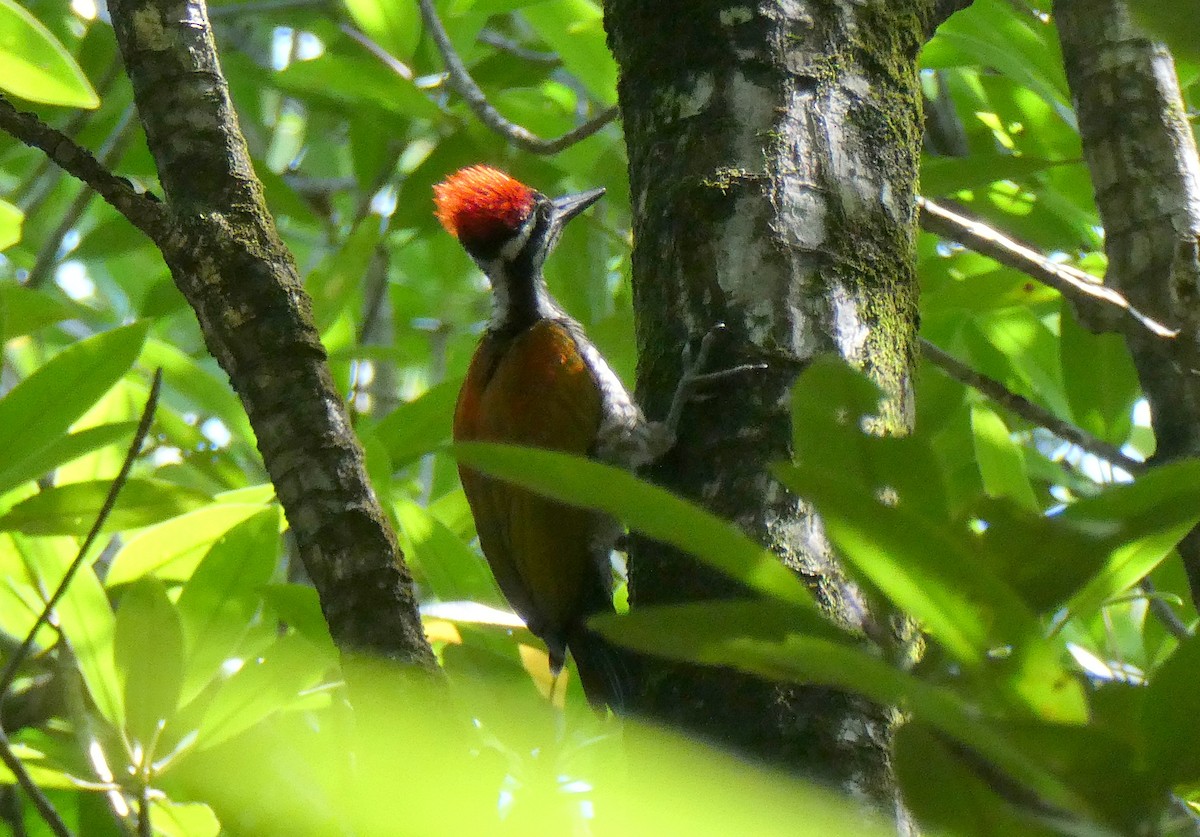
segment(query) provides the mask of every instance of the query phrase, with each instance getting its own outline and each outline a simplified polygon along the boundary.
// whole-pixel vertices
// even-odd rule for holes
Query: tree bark
[[[267,209],[228,95],[202,0],[110,0],[109,10],[149,146],[156,162],[173,224],[162,249],[175,281],[197,314],[208,347],[224,369],[243,402],[306,569],[315,584],[334,639],[344,651],[370,652],[433,669],[435,663],[422,629],[411,580],[387,520],[371,488],[342,397],[335,388],[294,261],[279,238]]]
[[[789,389],[800,371],[816,355],[833,351],[868,373],[888,394],[879,426],[883,432],[903,432],[911,425],[917,306],[914,270],[915,193],[921,137],[921,102],[916,73],[916,53],[937,21],[962,3],[897,2],[705,2],[609,0],[605,9],[610,45],[621,69],[619,95],[629,152],[634,221],[633,284],[640,356],[639,395],[650,416],[662,416],[680,373],[682,348],[722,321],[729,327],[710,368],[764,360],[769,367],[722,384],[704,405],[689,408],[675,449],[651,474],[658,483],[698,499],[770,546],[809,583],[832,619],[865,630],[870,618],[861,594],[845,578],[814,514],[770,475],[770,464],[790,457]],[[892,712],[830,689],[783,687],[722,670],[655,662],[646,666],[639,710],[761,758],[789,766],[886,807],[895,798],[888,762]],[[629,556],[632,607],[738,595],[729,583],[663,546],[636,540]]]
[[[1153,463],[1200,455],[1200,359],[1196,353],[1200,334],[1200,265],[1197,261],[1197,237],[1200,232],[1200,167],[1195,140],[1185,114],[1172,57],[1164,45],[1154,42],[1134,23],[1124,0],[1057,0],[1054,7],[1067,75],[1078,117],[1083,147],[1104,229],[1108,268],[1104,282],[1122,292],[1142,313],[1181,330],[1173,340],[1133,326],[1124,330],[1144,394],[1150,405],[1157,446]],[[1188,576],[1194,602],[1200,604],[1200,531],[1193,531],[1178,545]]]

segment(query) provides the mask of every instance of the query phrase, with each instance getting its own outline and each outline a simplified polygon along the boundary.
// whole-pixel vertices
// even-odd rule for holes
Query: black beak
[[[566,223],[584,211],[600,199],[606,193],[604,187],[553,199],[552,204],[554,211],[553,220],[554,226],[561,229]]]

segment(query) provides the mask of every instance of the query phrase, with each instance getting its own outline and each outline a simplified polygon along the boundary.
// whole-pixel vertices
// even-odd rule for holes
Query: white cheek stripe
[[[529,240],[536,224],[537,212],[532,212],[515,235],[501,247],[498,257],[500,261],[512,263]]]

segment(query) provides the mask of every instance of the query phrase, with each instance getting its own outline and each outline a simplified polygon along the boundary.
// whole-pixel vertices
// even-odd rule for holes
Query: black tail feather
[[[586,696],[592,707],[600,711],[606,706],[618,715],[628,711],[634,683],[630,657],[624,650],[613,645],[599,635],[580,624],[567,634],[567,645],[574,661]]]

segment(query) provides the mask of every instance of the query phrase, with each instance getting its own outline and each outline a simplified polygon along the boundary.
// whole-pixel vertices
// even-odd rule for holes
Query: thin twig
[[[419,0],[423,19],[443,59],[450,84],[463,98],[477,118],[487,127],[504,137],[516,147],[534,154],[547,155],[556,153],[587,138],[617,118],[619,111],[615,106],[607,108],[591,119],[552,141],[543,139],[522,126],[508,120],[487,101],[486,96],[470,75],[454,48],[430,0]]]
[[[213,5],[208,10],[209,19],[247,16],[300,8],[332,8],[335,4],[330,0],[260,0],[256,2],[248,2],[224,5]]]
[[[478,41],[502,51],[522,60],[558,67],[562,65],[562,59],[557,53],[540,51],[526,48],[492,30],[483,29],[477,37]]]
[[[43,151],[55,164],[93,189],[107,202],[165,251],[170,251],[168,239],[171,228],[168,211],[165,206],[149,193],[141,193],[126,179],[115,175],[97,161],[93,155],[62,132],[46,124],[34,114],[18,111],[7,98],[0,94],[0,129],[26,145]]]
[[[358,28],[347,23],[343,23],[338,27],[342,32],[368,51],[396,74],[407,81],[412,81],[415,75],[412,69],[389,52],[383,47]]]
[[[64,238],[74,228],[93,197],[93,190],[84,185],[61,218],[57,226],[46,238],[37,254],[26,281],[27,286],[35,289],[41,287],[51,272],[51,268],[57,260]],[[131,125],[133,109],[131,104],[126,109],[98,154],[97,162],[106,169],[110,169],[120,159],[132,137]]]
[[[88,534],[71,564],[19,648],[12,654],[0,676],[0,699],[6,693],[16,675],[17,670],[29,653],[41,626],[47,623],[50,615],[67,590],[71,580],[81,566],[115,504],[118,494],[125,483],[151,425],[160,392],[162,373],[160,368],[155,374],[148,399],[138,426],[123,463]],[[59,837],[71,837],[70,831],[50,801],[36,784],[14,752],[0,722],[0,758],[13,774],[53,833]]]
[[[1149,578],[1144,578],[1140,584],[1151,612],[1176,639],[1181,640],[1190,639],[1192,634],[1188,627],[1167,602],[1158,594],[1155,586]]]
[[[138,837],[153,837],[153,831],[151,811],[151,804],[149,790],[149,784],[143,776],[143,781],[139,792],[138,809]]]
[[[1159,337],[1174,338],[1179,331],[1156,321],[1137,310],[1121,293],[1100,283],[1096,277],[1068,265],[1054,263],[1038,252],[1013,240],[986,224],[958,214],[925,198],[918,198],[922,229],[956,241],[969,249],[987,256],[1007,266],[1027,274],[1053,288],[1075,303],[1091,304],[1091,313],[1098,313],[1101,322],[1111,320],[1111,314],[1120,313],[1131,318],[1141,326]]]
[[[116,503],[118,494],[125,483],[151,426],[161,387],[162,372],[161,368],[156,371],[147,401],[138,426],[121,468],[111,485],[100,510],[77,554],[18,649],[10,658],[0,676],[0,698],[4,695],[13,682],[18,668],[28,655],[34,643],[37,632],[44,625],[68,588],[73,576],[83,564],[91,547]]]
[[[57,837],[72,837],[72,833],[48,798],[32,779],[24,765],[12,750],[11,743],[0,726],[0,759],[13,774],[18,783],[28,796],[42,818]]]
[[[1120,467],[1131,474],[1143,473],[1148,469],[1146,464],[1128,456],[1116,446],[1098,439],[1077,426],[1063,420],[1044,408],[1009,390],[1002,384],[970,368],[926,339],[921,339],[921,348],[925,358],[946,372],[951,378],[975,389],[1000,405],[1035,424],[1047,429],[1062,439],[1097,457]]]

